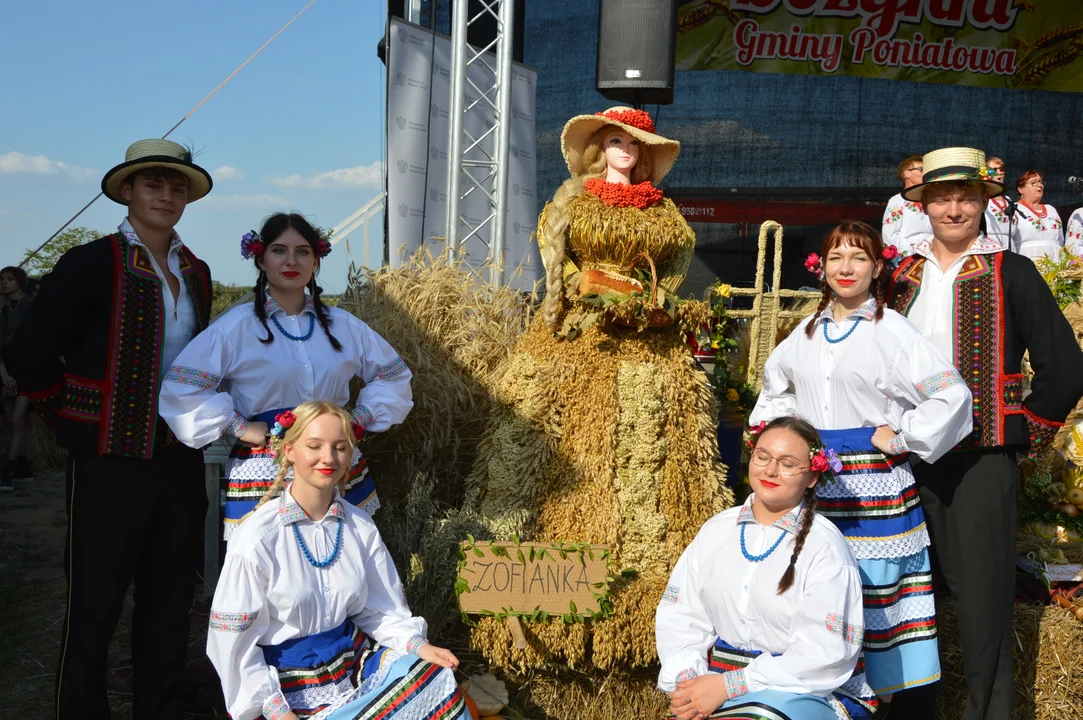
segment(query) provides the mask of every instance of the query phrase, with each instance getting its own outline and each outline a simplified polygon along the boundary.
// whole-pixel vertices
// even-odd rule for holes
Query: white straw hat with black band
[[[992,172],[986,165],[985,152],[976,149],[963,147],[953,147],[931,151],[923,156],[923,169],[922,182],[903,191],[902,195],[907,200],[920,203],[924,188],[937,183],[968,181],[982,183],[991,198],[999,196],[1004,193],[1003,185],[992,180]]]
[[[185,175],[189,179],[188,194],[188,203],[194,202],[209,193],[213,184],[211,177],[205,169],[193,163],[191,151],[179,144],[172,141],[161,139],[146,139],[137,141],[129,146],[125,155],[125,161],[109,170],[103,178],[101,185],[102,192],[113,201],[123,205],[128,205],[121,193],[121,184],[133,174],[141,170],[160,167],[175,170]]]

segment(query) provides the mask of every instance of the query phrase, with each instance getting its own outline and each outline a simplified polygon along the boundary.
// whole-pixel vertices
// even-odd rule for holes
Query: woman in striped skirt
[[[782,416],[797,415],[815,424],[826,444],[838,451],[843,467],[835,483],[819,483],[817,494],[820,513],[834,522],[849,542],[861,568],[865,614],[864,657],[869,685],[885,701],[896,692],[936,682],[940,676],[927,530],[910,466],[911,455],[932,463],[971,432],[971,395],[955,368],[907,319],[884,306],[885,264],[898,256],[893,246],[886,249],[877,231],[863,222],[845,221],[825,236],[821,257],[812,255],[805,265],[820,275],[823,297],[816,311],[770,354],[763,373],[763,390],[749,420],[753,425]]]
[[[308,402],[281,417],[279,435],[271,439],[280,464],[279,475],[256,511],[234,533],[212,604],[206,650],[220,677],[229,715],[235,720],[293,720],[309,716],[324,720],[392,720],[396,718],[436,720],[471,720],[452,672],[459,662],[450,651],[428,644],[424,619],[411,615],[396,569],[370,516],[342,500],[336,487],[349,468],[357,430],[353,417],[340,407],[326,402]],[[293,481],[286,485],[287,471],[293,469]]]

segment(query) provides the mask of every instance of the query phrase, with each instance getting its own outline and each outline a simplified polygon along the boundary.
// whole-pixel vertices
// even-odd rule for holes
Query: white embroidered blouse
[[[972,428],[972,395],[954,366],[927,340],[909,320],[891,309],[885,309],[881,321],[875,321],[875,302],[872,298],[840,323],[834,322],[830,304],[822,315],[811,338],[806,337],[805,329],[812,317],[806,319],[770,354],[763,372],[763,388],[750,417],[750,425],[788,415],[800,416],[822,431],[888,425],[897,433],[890,443],[896,455],[908,450],[929,463],[935,461],[969,434]],[[847,339],[831,343],[824,336],[824,326],[832,341],[853,330]]]
[[[396,568],[370,516],[336,497],[325,517],[318,521],[310,519],[288,492],[263,505],[233,533],[213,600],[208,631],[207,652],[220,677],[228,711],[233,720],[253,720],[265,712],[288,707],[276,669],[266,664],[261,646],[274,645],[334,629],[348,619],[379,644],[402,654],[414,652],[424,644],[427,626],[423,618],[411,616]],[[307,561],[293,533],[296,526],[313,556],[322,560],[331,555],[340,522],[345,523],[337,559],[325,568],[317,568]]]
[[[985,213],[986,233],[989,238],[996,241],[1005,248],[1010,247],[1011,233],[1009,229],[1009,205],[1005,196],[1001,195],[988,201],[987,209]]]
[[[767,527],[758,523],[752,513],[753,494],[743,506],[727,510],[707,521],[676,564],[656,614],[656,643],[661,666],[657,687],[671,693],[677,681],[708,673],[708,653],[717,637],[738,649],[762,651],[745,669],[723,673],[731,698],[766,689],[826,697],[847,682],[856,666],[864,634],[861,578],[855,557],[841,532],[826,518],[815,516],[795,568],[795,582],[784,594],[777,594],[777,586],[790,561],[803,504]],[[757,556],[767,551],[781,535],[789,536],[761,562],[747,561],[741,550],[742,527],[748,552]]]
[[[911,246],[918,240],[933,233],[928,217],[924,212],[921,202],[906,201],[900,193],[894,196],[888,201],[883,218],[882,236],[885,245],[894,245],[903,256],[909,254]]]
[[[310,298],[300,315],[290,316],[269,296],[266,301],[267,321],[275,340],[266,344],[260,341],[268,336],[249,303],[231,309],[215,321],[183,350],[164,377],[160,393],[159,413],[183,444],[198,448],[217,440],[224,432],[240,437],[247,427],[247,420],[260,412],[296,406],[309,400],[325,400],[344,406],[350,399],[350,380],[359,376],[365,383],[358,396],[353,416],[366,430],[380,432],[404,420],[412,407],[411,373],[395,350],[361,320],[339,308],[329,307],[330,330],[343,347],[336,352],[317,321],[312,326],[316,311]],[[304,340],[289,340],[274,322],[291,335],[302,338],[313,327],[311,336]]]
[[[1070,248],[1073,253],[1077,255],[1083,254],[1083,206],[1073,211],[1069,218],[1066,228],[1065,239],[1065,246]]]
[[[1061,247],[1065,245],[1064,229],[1060,216],[1051,204],[1044,204],[1041,214],[1021,200],[1017,206],[1011,249],[1017,253],[1033,259],[1044,257],[1055,259]]]

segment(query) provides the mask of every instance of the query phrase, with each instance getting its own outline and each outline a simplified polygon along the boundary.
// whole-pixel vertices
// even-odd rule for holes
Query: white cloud
[[[63,174],[74,180],[86,180],[95,178],[99,175],[99,171],[70,165],[61,161],[53,160],[43,155],[27,155],[17,151],[13,151],[0,155],[0,174],[17,174],[50,175]]]
[[[244,179],[246,175],[243,171],[231,166],[224,165],[213,171],[212,175],[213,181],[227,181]]]
[[[381,186],[383,170],[383,165],[379,160],[368,165],[333,170],[305,175],[278,176],[270,179],[271,183],[277,187],[292,188],[313,188],[317,189],[336,188],[368,188],[375,189]]]
[[[293,207],[293,203],[285,198],[272,194],[246,194],[216,195],[212,193],[199,202],[200,207],[205,207],[213,210],[224,211],[233,211],[237,210],[266,212],[273,211],[280,211],[287,212]]]

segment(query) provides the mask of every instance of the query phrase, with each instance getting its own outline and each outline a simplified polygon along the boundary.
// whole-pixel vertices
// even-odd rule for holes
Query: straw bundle
[[[1083,624],[1061,608],[1034,604],[1018,603],[1014,609],[1014,720],[1061,720],[1083,716]],[[966,688],[961,651],[958,645],[955,604],[949,599],[939,598],[937,604],[937,618],[943,678],[938,699],[938,719],[955,720],[963,716],[966,702]]]
[[[340,306],[365,321],[396,349],[411,370],[414,407],[404,423],[390,431],[366,439],[363,447],[385,505],[403,500],[412,479],[420,473],[434,473],[436,499],[453,506],[461,504],[464,477],[468,474],[491,407],[492,373],[508,357],[509,351],[530,320],[532,299],[506,287],[495,289],[480,282],[470,269],[444,255],[435,257],[422,250],[403,266],[372,271],[351,268],[348,289]]]
[[[556,720],[580,720],[585,717],[594,720],[625,720],[632,718],[647,720],[660,720],[668,715],[669,703],[667,695],[656,687],[656,675],[653,671],[635,674],[615,673],[602,677],[565,673],[559,676],[536,674],[526,681],[520,694],[541,712],[527,713],[532,717],[544,716]]]
[[[577,668],[588,662],[603,671],[645,666],[655,661],[653,616],[674,563],[705,521],[734,502],[718,457],[716,407],[706,376],[695,368],[679,331],[673,327],[642,332],[615,326],[592,326],[572,341],[561,341],[538,318],[522,338],[497,376],[495,406],[466,495],[493,537],[598,543],[613,550],[616,567],[635,567],[636,578],[620,580],[614,587],[614,616],[588,625],[564,625],[558,620],[526,624],[528,648],[516,650],[502,621],[482,620],[472,634],[472,644],[498,666],[522,669],[560,661]]]

